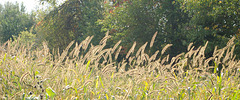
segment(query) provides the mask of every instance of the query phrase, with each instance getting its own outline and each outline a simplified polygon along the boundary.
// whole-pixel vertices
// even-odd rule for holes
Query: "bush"
[[[21,31],[23,32],[19,32],[21,33],[17,35],[19,36],[13,36],[13,45],[19,44],[20,45],[26,45],[24,46],[28,45],[32,45],[35,44],[36,38],[36,34],[31,33],[33,32],[25,31]]]

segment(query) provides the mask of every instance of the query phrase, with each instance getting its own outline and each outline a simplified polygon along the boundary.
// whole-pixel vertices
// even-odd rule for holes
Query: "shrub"
[[[21,31],[23,32],[19,32],[21,33],[17,35],[19,36],[13,36],[13,40],[16,42],[17,42],[22,45],[33,44],[35,43],[36,39],[36,34],[31,33],[33,32],[25,31]]]

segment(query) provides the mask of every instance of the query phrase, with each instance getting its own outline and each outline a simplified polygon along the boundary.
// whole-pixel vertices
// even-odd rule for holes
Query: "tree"
[[[103,31],[110,30],[117,30],[112,34],[114,37],[113,41],[119,41],[115,39],[123,39],[126,44],[134,42],[132,41],[138,41],[139,46],[148,41],[150,41],[154,33],[158,30],[158,34],[156,38],[155,45],[152,49],[154,51],[160,49],[164,46],[169,43],[174,44],[169,52],[173,56],[185,50],[183,43],[185,39],[185,34],[181,34],[181,29],[185,23],[189,21],[188,15],[180,9],[180,5],[174,0],[142,0],[138,1],[134,0],[129,0],[124,2],[118,7],[113,6],[109,6],[110,2],[106,4],[105,8],[107,9],[105,13],[105,19],[99,21],[103,26]],[[118,4],[122,0],[115,0],[114,4]]]
[[[124,39],[126,44],[133,43],[133,41],[137,41],[141,45],[147,41],[149,42],[155,31],[159,31],[155,41],[155,47],[153,47],[153,51],[160,49],[165,45],[170,43],[174,45],[167,52],[174,56],[182,52],[186,52],[186,48],[192,41],[195,46],[199,46],[204,45],[208,40],[210,45],[205,52],[210,55],[214,48],[212,47],[218,46],[223,47],[229,39],[233,36],[238,36],[240,31],[239,20],[240,16],[239,11],[239,0],[200,0],[202,1],[194,0],[133,0],[129,0],[120,4],[123,0],[113,0],[105,4],[106,11],[104,19],[99,21],[103,26],[102,30],[105,31],[109,30],[113,36],[113,41],[116,42],[120,39]],[[235,48],[240,48],[238,46]]]
[[[28,14],[25,12],[25,8],[22,3],[20,7],[17,1],[15,4],[8,2],[7,3],[3,5],[5,6],[0,5],[0,32],[1,42],[4,42],[11,38],[12,38],[13,35],[19,36],[17,35],[22,31],[30,30],[30,29],[34,23],[34,15],[32,14]]]
[[[42,40],[46,40],[51,48],[53,48],[63,50],[71,41],[75,40],[78,42],[82,41],[86,37],[90,35],[95,35],[94,40],[97,40],[96,41],[101,39],[104,35],[101,31],[100,33],[101,26],[96,24],[96,21],[101,18],[102,18],[102,13],[101,0],[67,0],[69,1],[65,1],[62,5],[58,6],[57,6],[44,17],[40,23],[37,30],[38,30],[38,35]],[[52,4],[51,2],[57,2],[53,0],[48,1]],[[95,41],[93,42],[96,43]]]
[[[188,1],[184,0],[177,0],[181,5],[181,9],[182,9],[186,12],[187,12],[191,19],[190,24],[195,27],[193,27],[188,30],[190,31],[197,30],[199,31],[192,32],[200,35],[196,36],[201,38],[192,38],[196,41],[210,41],[209,47],[213,47],[217,45],[222,47],[225,46],[226,42],[233,36],[239,36],[240,22],[240,13],[239,15],[240,10],[239,8],[240,4],[239,0],[203,0],[199,1],[189,0]],[[211,52],[213,48],[208,48],[209,50],[207,51]],[[239,51],[239,46],[237,46],[237,51]],[[240,43],[238,41],[237,45]],[[189,35],[193,35],[195,34],[191,34]],[[239,40],[240,39],[236,40],[239,41]],[[240,52],[237,53],[240,54]]]

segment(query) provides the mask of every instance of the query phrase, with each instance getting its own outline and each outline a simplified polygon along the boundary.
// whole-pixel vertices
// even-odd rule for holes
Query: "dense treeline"
[[[25,8],[23,4],[19,5],[20,4],[16,2],[16,3],[7,2],[6,4],[2,5],[0,3],[0,40],[1,42],[5,42],[10,39],[13,39],[13,36],[17,36],[16,37],[21,33],[19,32],[26,31],[30,31],[31,28],[34,24],[35,23],[34,20],[35,19],[34,14],[30,14],[26,13]]]
[[[18,36],[21,31],[29,31],[30,27],[34,24],[33,33],[36,34],[36,41],[34,41],[36,45],[40,44],[43,40],[47,42],[51,50],[55,49],[56,51],[59,47],[60,52],[73,40],[80,43],[82,41],[88,36],[94,35],[92,42],[94,46],[108,33],[112,37],[107,41],[111,43],[107,46],[111,46],[121,40],[122,45],[124,45],[120,56],[125,56],[128,50],[135,41],[137,41],[137,47],[139,47],[145,43],[150,41],[155,32],[157,32],[156,38],[154,42],[154,45],[147,53],[153,54],[157,50],[162,49],[167,44],[173,44],[171,48],[167,51],[171,56],[175,56],[180,53],[186,51],[188,44],[193,43],[194,46],[199,46],[204,45],[208,40],[209,42],[205,53],[212,54],[215,46],[224,47],[226,43],[231,37],[235,36],[236,54],[240,54],[239,49],[240,21],[239,7],[240,3],[239,0],[203,0],[199,1],[193,0],[117,0],[68,0],[63,3],[64,4],[58,5],[57,0],[40,0],[40,4],[47,4],[51,5],[49,9],[45,11],[38,10],[36,13],[38,15],[33,18],[33,14],[26,14],[22,5],[21,6],[8,3],[4,6],[0,5],[1,16],[1,20],[0,33],[2,42],[6,41],[14,35]],[[14,9],[9,9],[9,7],[16,8]],[[11,22],[11,18],[15,19]],[[5,17],[11,15],[12,17]]]

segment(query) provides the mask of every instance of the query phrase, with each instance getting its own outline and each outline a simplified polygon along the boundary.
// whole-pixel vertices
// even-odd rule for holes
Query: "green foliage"
[[[238,13],[240,9],[239,8],[239,0],[223,0],[225,1],[219,0],[209,0],[195,1],[191,0],[186,2],[183,0],[177,0],[180,1],[182,6],[181,8],[188,12],[189,12],[189,16],[193,17],[194,23],[198,24],[196,25],[201,25],[204,27],[206,27],[206,29],[214,30],[218,31],[215,34],[223,35],[227,37],[230,37],[230,35],[234,35],[238,33],[239,25],[239,17],[240,15]]]
[[[20,31],[20,35],[19,33],[17,38],[17,36],[13,36],[13,40],[16,42],[18,42],[23,45],[31,45],[35,43],[36,41],[36,34],[34,34],[28,31],[22,31],[21,33]]]
[[[5,42],[9,39],[12,38],[13,35],[18,36],[18,34],[22,31],[29,31],[29,30],[32,26],[34,23],[34,18],[33,14],[28,14],[25,12],[25,8],[22,3],[20,7],[17,1],[15,4],[8,2],[7,3],[3,5],[5,6],[0,5],[0,36],[1,42]]]
[[[105,15],[105,19],[100,22],[103,26],[103,30],[115,30],[117,31],[113,33],[114,38],[112,39],[116,42],[121,39],[126,44],[130,42],[138,41],[138,44],[142,44],[150,40],[153,35],[158,30],[158,34],[156,38],[155,43],[154,50],[160,49],[160,48],[164,47],[167,43],[171,43],[175,44],[169,52],[174,55],[183,51],[184,51],[182,41],[186,40],[185,38],[185,34],[181,33],[181,29],[185,23],[187,23],[189,18],[188,17],[179,7],[180,6],[178,3],[174,3],[170,2],[173,0],[144,0],[138,1],[134,0],[130,0],[127,2],[125,2],[118,7],[112,6],[109,7],[107,3],[106,5],[106,9],[111,9],[110,10],[106,10]]]
[[[201,45],[201,41],[210,41],[210,45],[213,47],[217,45],[221,47],[223,47],[227,40],[233,36],[239,36],[240,20],[239,22],[240,15],[237,13],[240,11],[239,6],[239,0],[200,0],[202,1],[191,0],[185,1],[187,0],[177,0],[181,5],[181,9],[188,13],[188,16],[192,17],[191,18],[190,25],[188,26],[188,30],[192,31],[193,30],[198,30],[198,32],[193,32],[189,34],[200,34],[200,38],[196,39],[194,37],[195,43],[195,44],[200,43]],[[237,54],[240,54],[239,49],[237,45]],[[210,47],[208,51],[210,51],[211,48]],[[239,40],[240,39],[236,40],[238,42]]]
[[[96,41],[101,39],[104,35],[100,30],[101,27],[95,23],[98,19],[102,18],[102,14],[101,1],[97,0],[68,0],[61,5],[57,7],[56,7],[40,21],[40,26],[38,26],[38,36],[42,41],[45,40],[47,41],[51,49],[54,48],[59,48],[61,52],[68,44],[69,43],[74,40],[79,42],[83,40],[85,38],[90,35],[96,35],[95,39],[94,44],[96,44]]]
[[[123,42],[129,48],[129,44],[135,42],[133,41],[138,41],[138,44],[142,44],[151,39],[151,37],[157,30],[158,32],[153,49],[154,50],[160,49],[169,43],[174,44],[168,52],[173,56],[178,54],[182,52],[186,52],[186,48],[189,43],[193,42],[194,45],[199,46],[205,44],[208,40],[210,45],[205,52],[209,54],[212,52],[214,46],[224,47],[224,45],[227,41],[231,37],[235,35],[238,36],[239,32],[239,14],[236,12],[239,12],[239,0],[226,0],[222,1],[216,0],[204,0],[200,1],[192,0],[185,1],[187,0],[129,0],[122,2],[121,0],[117,0],[112,4],[106,1],[105,8],[105,16],[103,20],[99,20],[99,23],[103,25],[102,31],[106,31],[109,30],[111,35],[113,36],[112,40],[115,44],[119,40],[123,40],[122,44]]]
[[[107,42],[116,43],[120,40],[125,49],[129,49],[134,42],[137,41],[137,48],[144,44],[145,42],[150,40],[154,33],[158,32],[152,48],[148,53],[153,55],[154,51],[162,48],[167,44],[175,44],[167,51],[170,55],[170,57],[174,56],[182,52],[186,52],[186,48],[190,42],[199,47],[209,41],[209,46],[206,51],[207,54],[211,54],[214,46],[224,47],[226,42],[234,35],[238,37],[239,33],[239,17],[238,10],[239,2],[236,0],[226,0],[222,1],[214,0],[208,0],[198,1],[190,0],[185,2],[184,0],[121,0],[107,1],[109,0],[101,1],[86,1],[69,0],[58,7],[54,6],[55,9],[46,15],[45,19],[41,20],[42,25],[39,29],[38,36],[41,40],[47,40],[51,48],[60,48],[61,51],[71,41],[75,40],[79,42],[88,36],[95,35],[93,43],[95,46],[103,36],[105,32],[109,31],[109,35],[113,37]],[[56,5],[56,0],[47,0],[51,4]],[[239,38],[236,41],[237,45],[236,47],[239,52]],[[127,52],[123,51],[121,56],[125,56]],[[109,46],[113,46],[113,44],[108,44]],[[40,0],[44,2],[45,0]]]

